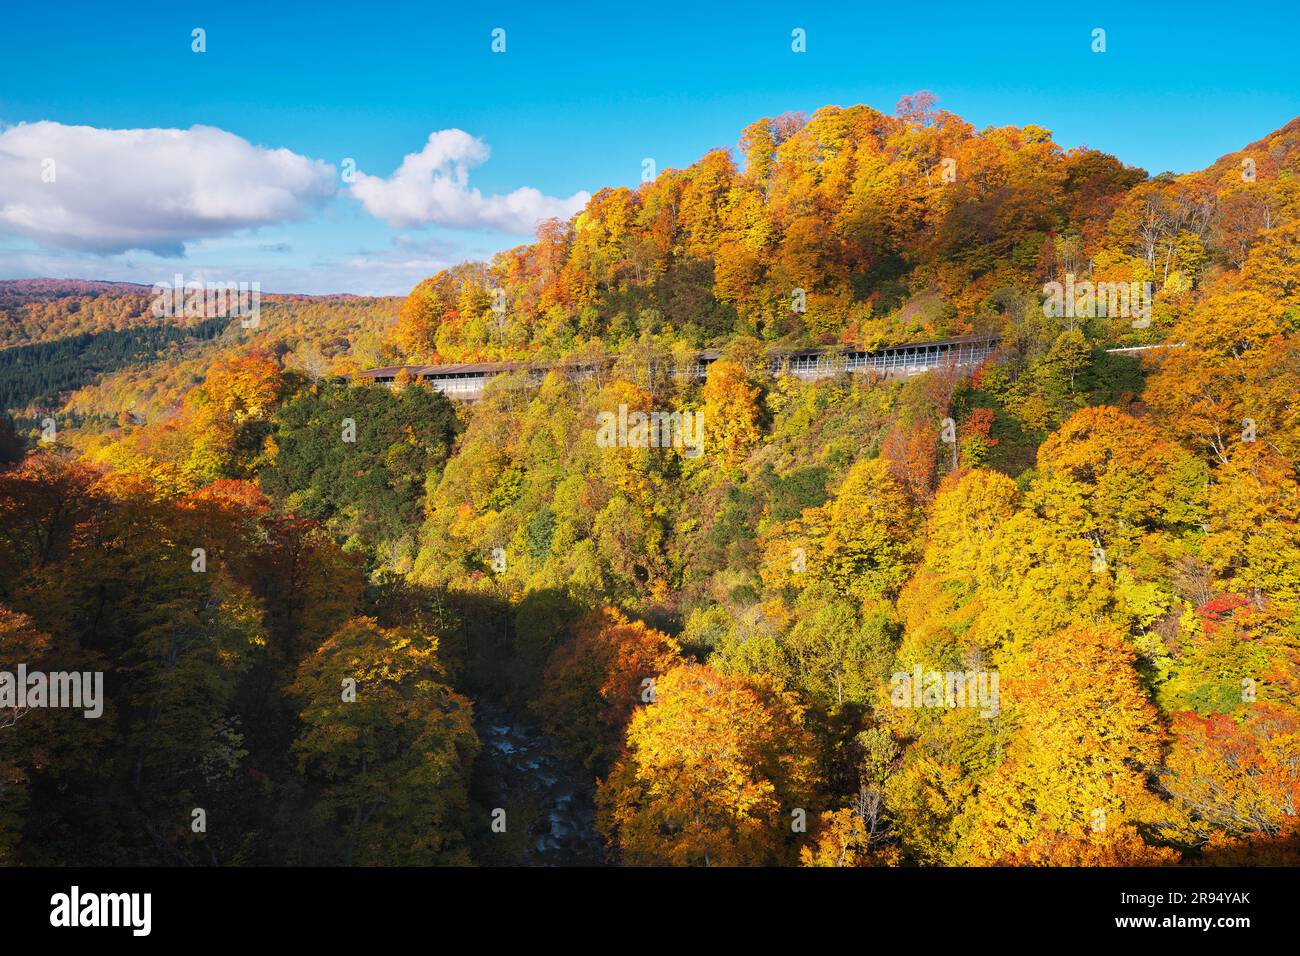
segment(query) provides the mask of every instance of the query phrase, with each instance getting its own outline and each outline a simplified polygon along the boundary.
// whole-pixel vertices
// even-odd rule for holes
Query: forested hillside
[[[79,334],[122,330],[157,322],[150,316],[151,288],[134,284],[76,280],[28,279],[0,281],[0,345],[6,347],[44,342]]]
[[[1041,127],[977,129],[920,94],[900,102],[896,117],[865,106],[824,108],[813,115],[758,120],[744,131],[738,153],[717,149],[684,170],[667,169],[637,188],[601,189],[572,221],[545,223],[535,243],[500,254],[489,264],[469,263],[434,276],[412,291],[393,342],[410,361],[453,361],[566,353],[600,342],[615,349],[648,334],[699,347],[742,334],[773,342],[872,344],[938,337],[1002,325],[1008,292],[1033,292],[1068,273],[1097,282],[1152,282],[1158,298],[1151,327],[1138,335],[1126,322],[1106,331],[1138,342],[1160,340],[1202,286],[1221,269],[1238,269],[1265,231],[1294,217],[1300,198],[1295,176],[1299,121],[1194,174],[1152,176],[1092,149],[1061,149]]]
[[[262,294],[257,327],[247,330],[239,319],[219,314],[195,317],[154,315],[155,294],[148,288],[129,284],[51,280],[0,281],[0,341],[8,344],[0,353],[0,403],[9,411],[31,417],[57,412],[84,425],[125,416],[134,421],[152,420],[172,412],[218,358],[244,354],[255,348],[274,354],[281,363],[314,378],[347,374],[383,359],[383,331],[395,322],[400,298]]]
[[[273,302],[266,325],[108,376],[75,392],[57,417],[70,427],[0,471],[0,665],[106,671],[109,703],[102,719],[35,709],[0,731],[0,863],[374,864],[542,862],[598,844],[602,861],[632,865],[1178,865],[1300,862],[1300,120],[1195,174],[1149,176],[1095,150],[1062,150],[1038,127],[976,130],[920,95],[889,117],[862,106],[753,123],[740,142],[638,187],[600,190],[572,221],[544,223],[535,243],[429,277],[384,325],[384,300]],[[767,372],[774,345],[873,345],[977,332],[999,335],[998,351],[980,367],[899,378],[843,374],[811,382]],[[456,404],[417,381],[376,388],[348,376],[369,363],[597,355],[616,359],[597,376],[504,374],[474,404]],[[1150,320],[1083,303],[1065,313],[1045,307],[1047,284],[1070,281],[1152,284]],[[604,440],[598,422],[639,413],[701,414],[701,446]],[[704,345],[721,349],[703,381],[671,373],[672,359]],[[952,674],[978,677],[979,700],[954,699]],[[507,766],[525,727],[530,758]]]
[[[85,332],[37,344],[14,346],[0,351],[0,405],[6,408],[23,408],[30,404],[52,405],[65,393],[80,386],[88,379],[134,365],[142,365],[157,361],[168,348],[186,343],[209,341],[224,332],[230,324],[229,319],[218,317],[189,326],[157,325],[99,332]]]

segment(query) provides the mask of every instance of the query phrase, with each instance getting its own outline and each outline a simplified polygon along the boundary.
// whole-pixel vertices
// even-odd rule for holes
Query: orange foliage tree
[[[680,647],[674,639],[612,608],[601,608],[577,623],[573,637],[555,650],[546,669],[537,706],[542,715],[545,729],[565,742],[569,751],[598,773],[605,773],[621,750],[628,722],[638,706],[652,700],[656,678],[680,660]]]

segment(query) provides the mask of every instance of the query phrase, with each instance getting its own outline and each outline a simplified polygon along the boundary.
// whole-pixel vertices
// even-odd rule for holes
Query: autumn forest
[[[431,274],[403,296],[264,294],[256,323],[201,308],[159,318],[148,285],[47,279],[0,281],[0,672],[102,673],[102,716],[0,698],[0,865],[548,865],[862,867],[1236,865],[1300,864],[1300,118],[1194,173],[1153,173],[1091,148],[1065,148],[1038,125],[977,128],[920,92],[887,113],[862,105],[757,119],[730,146],[590,197],[574,216],[545,219],[532,242]],[[994,342],[981,362],[886,372],[835,367],[834,357],[951,340]],[[420,367],[459,364],[494,372],[471,402],[422,381]],[[826,374],[794,374],[794,355],[827,357]],[[360,373],[401,365],[386,385]]]

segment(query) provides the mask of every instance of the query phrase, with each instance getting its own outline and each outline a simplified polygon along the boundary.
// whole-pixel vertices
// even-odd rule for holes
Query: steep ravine
[[[474,842],[475,861],[482,865],[556,866],[599,865],[604,862],[603,844],[594,828],[593,780],[588,770],[561,757],[554,740],[541,732],[534,721],[495,701],[480,698],[476,703],[476,726],[482,746],[474,774],[474,796],[491,820],[493,809],[505,810],[505,833],[495,832],[489,827]]]

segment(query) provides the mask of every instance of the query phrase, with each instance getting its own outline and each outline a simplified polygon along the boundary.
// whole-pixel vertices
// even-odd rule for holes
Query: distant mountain
[[[0,299],[15,296],[29,296],[38,297],[72,295],[89,295],[115,291],[147,291],[151,287],[135,283],[98,280],[47,278],[26,278],[22,279],[0,280]]]
[[[207,366],[220,355],[264,348],[289,366],[297,366],[316,376],[346,371],[378,361],[381,331],[395,320],[401,297],[363,297],[350,294],[312,295],[267,293],[260,296],[261,320],[256,328],[246,329],[234,317],[158,317],[153,310],[155,295],[152,286],[121,282],[36,278],[0,281],[0,403],[15,412],[30,411],[33,401],[46,411],[64,406],[82,416],[131,414],[144,418],[165,412],[206,375]]]
[[[34,277],[20,279],[0,280],[0,299],[15,296],[41,297],[96,294],[105,292],[152,293],[152,285],[119,281]],[[312,294],[264,292],[263,294],[280,298],[309,299],[340,299],[377,298],[347,293]]]

